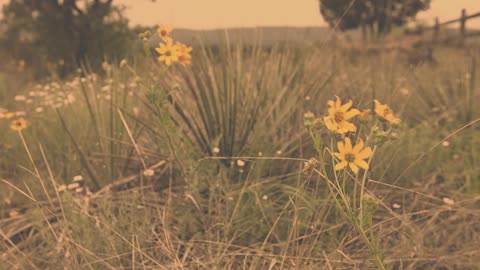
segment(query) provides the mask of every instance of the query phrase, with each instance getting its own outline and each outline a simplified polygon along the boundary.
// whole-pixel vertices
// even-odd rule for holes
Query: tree
[[[129,44],[129,40],[133,40],[133,35],[128,28],[128,20],[122,16],[123,8],[112,4],[113,0],[12,0],[3,7],[3,16],[0,25],[3,30],[1,42],[2,48],[8,50],[9,54],[18,59],[24,59],[30,62],[39,64],[50,63],[62,63],[68,70],[86,64],[97,66],[106,58],[123,57]]]
[[[356,28],[369,26],[372,32],[375,32],[379,36],[385,35],[391,31],[392,25],[400,26],[405,24],[408,20],[415,17],[418,12],[428,9],[430,5],[430,0],[319,0],[320,13],[331,27],[335,27],[342,31]]]

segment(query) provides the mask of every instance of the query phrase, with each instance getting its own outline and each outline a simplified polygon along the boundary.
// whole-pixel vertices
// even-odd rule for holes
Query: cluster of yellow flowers
[[[373,153],[372,149],[364,143],[362,139],[358,138],[356,145],[353,145],[350,138],[344,136],[349,132],[353,133],[357,131],[357,126],[349,121],[358,116],[360,121],[367,121],[370,115],[370,109],[366,109],[361,111],[352,107],[352,101],[342,104],[340,97],[336,96],[336,100],[329,100],[327,103],[328,107],[327,111],[328,115],[323,118],[323,122],[327,129],[344,137],[344,141],[338,141],[337,146],[338,151],[332,154],[340,161],[334,167],[335,170],[340,170],[349,167],[356,175],[360,168],[367,170],[369,166],[366,161]],[[374,111],[382,120],[386,121],[392,125],[396,125],[400,123],[400,119],[396,117],[388,105],[380,103],[376,98],[374,101]],[[305,116],[307,126],[312,127],[319,127],[320,118],[315,119],[312,113],[308,112]]]
[[[172,29],[170,26],[160,25],[157,30],[158,35],[159,35],[163,42],[159,42],[159,47],[155,48],[155,49],[161,56],[157,59],[161,62],[165,62],[166,65],[169,66],[173,63],[177,62],[184,66],[191,64],[191,58],[190,52],[192,51],[192,47],[186,45],[178,41],[174,44],[173,40],[170,36]]]
[[[366,109],[361,112],[357,109],[350,109],[352,106],[352,100],[342,105],[341,99],[337,96],[335,101],[331,100],[327,102],[328,107],[328,116],[324,117],[324,121],[327,128],[331,130],[340,134],[344,134],[348,132],[356,132],[357,128],[353,123],[347,121],[351,119],[358,115],[361,120],[366,120],[370,114],[370,109]],[[393,112],[388,105],[383,104],[375,99],[374,101],[375,107],[374,112],[379,116],[392,124],[396,124],[400,123],[400,119],[394,116]]]

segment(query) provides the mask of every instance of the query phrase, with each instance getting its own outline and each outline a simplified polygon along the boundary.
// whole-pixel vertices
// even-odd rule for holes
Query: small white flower
[[[70,104],[74,103],[76,100],[75,96],[72,94],[68,94],[67,97],[67,102]]]
[[[214,154],[218,154],[220,151],[221,150],[217,147],[214,147],[212,151],[213,151]]]
[[[70,184],[67,186],[68,191],[69,190],[74,190],[78,188],[80,188],[80,184],[77,182],[75,182]]]
[[[136,117],[137,116],[140,114],[140,109],[139,108],[135,106],[134,108],[133,106],[133,113]]]
[[[442,142],[442,146],[447,147],[450,145],[449,141],[446,141],[446,140]]]
[[[243,167],[245,164],[246,163],[242,160],[237,160],[237,164],[239,167]]]
[[[280,150],[276,151],[277,156],[278,155],[282,155],[280,154],[284,153]]]
[[[77,175],[73,177],[73,181],[75,182],[82,181],[83,180],[83,176],[81,175]]]
[[[25,101],[26,99],[27,98],[23,95],[16,95],[14,98],[15,101]]]
[[[144,171],[143,174],[144,176],[149,177],[154,175],[155,174],[154,170],[150,169],[148,169]]]
[[[61,88],[60,84],[59,84],[56,82],[52,82],[51,85],[52,88],[56,89],[60,89]]]
[[[44,97],[48,95],[49,94],[45,91],[39,91],[38,93],[37,91],[37,96],[42,97]]]
[[[262,152],[258,152],[258,156],[263,156],[263,153]]]
[[[111,86],[110,85],[106,85],[102,87],[101,90],[102,91],[110,91],[111,90]]]
[[[397,203],[393,203],[392,208],[396,209],[400,209],[401,207],[401,205]]]
[[[402,95],[407,96],[409,95],[410,91],[410,90],[406,88],[402,88],[399,90]]]
[[[262,198],[264,200],[268,200],[268,196],[267,195],[263,195]]]
[[[444,203],[450,206],[451,206],[455,205],[455,201],[449,198],[445,197],[442,199]]]
[[[57,188],[57,192],[62,192],[66,190],[67,188],[67,186],[65,185],[61,185]]]

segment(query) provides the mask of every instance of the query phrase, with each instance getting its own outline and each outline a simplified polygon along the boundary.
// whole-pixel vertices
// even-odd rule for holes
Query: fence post
[[[436,42],[438,41],[439,31],[440,30],[439,19],[437,16],[435,19],[434,31],[433,36],[433,41]]]
[[[462,9],[462,11],[460,21],[460,30],[462,38],[463,39],[465,38],[466,32],[466,9]]]

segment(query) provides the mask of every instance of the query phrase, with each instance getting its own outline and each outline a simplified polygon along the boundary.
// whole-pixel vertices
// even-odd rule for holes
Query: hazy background
[[[132,24],[152,25],[162,22],[171,24],[176,28],[206,29],[239,27],[272,26],[326,26],[319,12],[318,0],[297,0],[294,5],[291,0],[245,0],[241,1],[223,0],[158,0],[153,3],[148,0],[115,0],[114,3],[123,4],[128,7],[127,14]],[[462,8],[466,8],[468,13],[480,12],[480,0],[433,0],[431,7],[427,12],[420,13],[419,18],[431,23],[437,15],[441,21],[459,17]],[[469,21],[467,27],[472,28],[480,28],[480,19]],[[8,0],[0,0],[0,4],[8,3]]]

